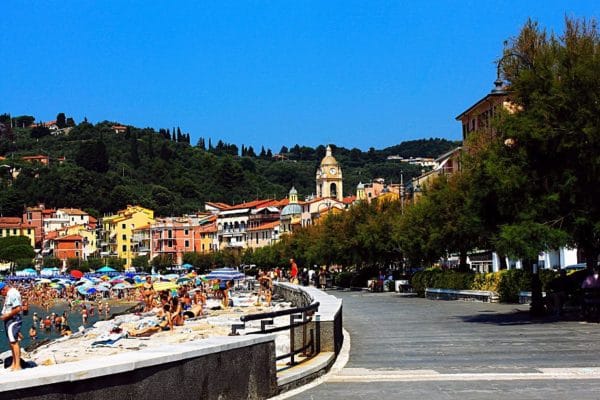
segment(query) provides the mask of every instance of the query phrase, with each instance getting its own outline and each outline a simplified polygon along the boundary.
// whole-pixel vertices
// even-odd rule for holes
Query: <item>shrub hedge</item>
[[[443,271],[441,269],[434,268],[420,271],[413,275],[411,282],[413,288],[418,295],[423,296],[426,288],[437,288],[461,290],[488,290],[498,292],[501,302],[518,302],[519,291],[530,291],[532,274],[524,269],[503,270],[498,272],[481,274],[469,272]],[[546,290],[549,282],[557,276],[556,272],[549,270],[540,270],[539,276],[542,283],[542,289]]]

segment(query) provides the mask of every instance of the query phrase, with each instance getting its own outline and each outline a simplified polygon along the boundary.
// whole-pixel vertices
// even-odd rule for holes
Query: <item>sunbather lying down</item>
[[[170,311],[170,304],[165,304],[163,308],[164,312],[163,316],[159,320],[151,321],[153,323],[145,324],[137,329],[132,329],[128,330],[128,335],[131,337],[147,337],[152,335],[157,332],[164,331],[173,330],[173,317]]]

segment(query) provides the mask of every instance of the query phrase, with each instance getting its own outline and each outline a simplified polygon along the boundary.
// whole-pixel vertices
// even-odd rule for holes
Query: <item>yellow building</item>
[[[13,236],[24,236],[30,239],[31,246],[35,248],[35,227],[22,222],[21,218],[17,217],[0,217],[0,238],[8,237]]]
[[[124,210],[118,211],[116,215],[109,216],[102,219],[102,235],[101,247],[102,249],[101,256],[116,256],[125,260],[125,267],[129,268],[135,255],[132,246],[132,240],[135,229],[147,225],[154,223],[154,211],[140,206],[129,206]]]

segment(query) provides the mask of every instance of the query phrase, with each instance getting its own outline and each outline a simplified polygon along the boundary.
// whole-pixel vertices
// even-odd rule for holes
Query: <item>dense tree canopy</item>
[[[501,66],[509,87],[511,99],[518,111],[504,115],[499,124],[501,134],[489,150],[489,155],[498,162],[501,169],[490,175],[496,188],[492,194],[498,199],[510,193],[511,203],[498,204],[498,212],[506,224],[500,226],[499,245],[509,249],[519,249],[518,243],[530,243],[515,255],[522,257],[530,257],[540,251],[562,244],[573,244],[583,250],[590,266],[595,264],[600,252],[600,39],[595,21],[575,20],[567,18],[563,35],[548,34],[533,21],[528,21],[506,50]]]
[[[54,135],[45,127],[14,127],[15,140],[9,140],[8,136],[0,136],[0,155],[8,156],[10,163],[0,171],[0,211],[5,215],[20,215],[24,206],[43,202],[52,207],[77,207],[96,210],[101,213],[113,212],[129,204],[135,203],[154,209],[158,215],[176,215],[201,210],[205,201],[218,201],[236,203],[261,198],[281,198],[286,196],[291,186],[295,186],[301,195],[309,195],[315,192],[315,171],[325,152],[325,146],[314,148],[297,145],[287,148],[284,159],[273,158],[271,149],[263,147],[258,157],[251,146],[229,144],[219,140],[215,146],[201,138],[196,148],[189,145],[189,135],[178,128],[172,129],[139,129],[128,125],[124,133],[116,133],[112,127],[118,123],[106,121],[93,125],[85,120],[66,133]],[[356,149],[335,148],[334,153],[344,170],[346,194],[353,194],[359,181],[365,182],[375,178],[384,178],[389,182],[399,182],[402,175],[406,180],[421,172],[419,167],[386,160],[387,150],[366,153]],[[414,156],[421,156],[418,149],[421,144],[424,152],[440,154],[457,144],[443,139],[406,142],[407,146],[415,151]],[[50,165],[23,163],[19,156],[41,154],[50,156]],[[20,173],[16,180],[9,176],[10,166],[19,169]],[[10,129],[11,117],[7,113],[4,117]],[[58,118],[63,125],[64,113],[59,113]],[[66,162],[58,163],[58,157],[65,157]],[[25,121],[26,117],[18,117],[15,121]]]

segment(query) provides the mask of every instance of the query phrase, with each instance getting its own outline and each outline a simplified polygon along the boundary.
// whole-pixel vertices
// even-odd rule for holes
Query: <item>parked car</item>
[[[587,267],[586,263],[580,263],[576,264],[570,265],[564,267],[564,269],[568,272],[573,271],[577,271],[586,269]]]

